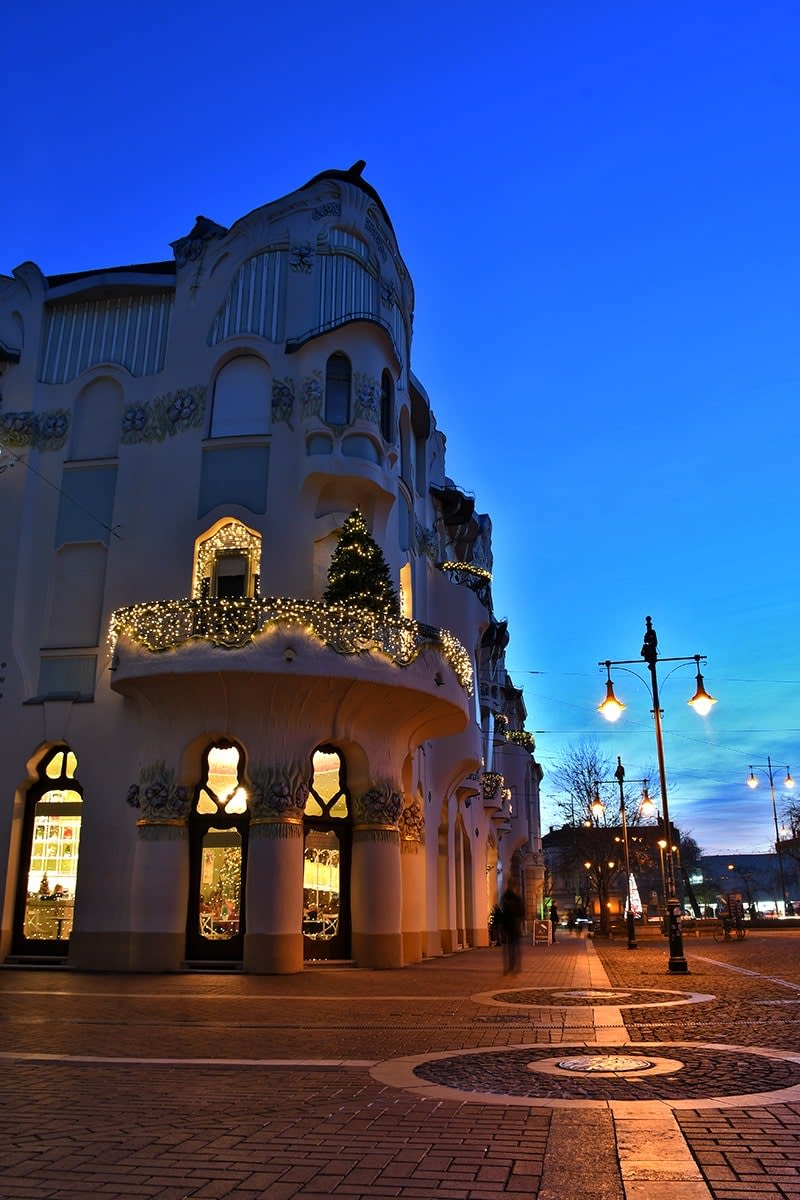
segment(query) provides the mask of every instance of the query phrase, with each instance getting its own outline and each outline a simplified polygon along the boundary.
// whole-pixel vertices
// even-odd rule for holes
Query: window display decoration
[[[223,649],[239,648],[280,626],[296,625],[338,654],[382,653],[400,667],[409,666],[427,645],[436,648],[451,666],[459,683],[470,697],[473,693],[473,670],[469,653],[453,633],[406,618],[396,618],[341,604],[333,604],[289,598],[255,597],[242,599],[189,598],[167,601],[155,601],[121,608],[112,613],[109,631],[109,647],[113,659],[120,636],[126,637],[154,653],[174,649],[192,640],[204,640]]]
[[[376,780],[369,789],[360,796],[354,797],[353,803],[355,820],[359,824],[397,825],[403,808],[403,798],[390,780]]]
[[[30,447],[42,450],[59,450],[65,445],[69,427],[69,412],[61,409],[41,413],[23,412],[0,413],[0,442],[10,449]]]
[[[185,787],[175,785],[175,771],[167,767],[164,761],[158,761],[141,769],[139,783],[130,786],[126,798],[128,804],[140,811],[143,822],[183,821],[188,819],[191,806],[191,790]]]
[[[296,761],[285,765],[257,766],[250,771],[252,803],[252,814],[254,819],[280,817],[301,819],[310,790],[309,763]]]
[[[205,415],[207,391],[206,386],[199,385],[185,388],[156,397],[151,401],[126,407],[123,413],[121,441],[125,444],[134,444],[144,442],[161,442],[170,437],[201,425]]]

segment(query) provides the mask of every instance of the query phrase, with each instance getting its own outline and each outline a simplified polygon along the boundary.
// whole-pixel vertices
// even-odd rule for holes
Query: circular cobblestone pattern
[[[526,988],[490,993],[492,1002],[531,1007],[582,1007],[602,1005],[623,1008],[671,1005],[707,1002],[716,998],[708,994],[671,991],[660,989],[565,989]]]
[[[657,1044],[659,1061],[674,1061],[675,1073],[620,1075],[594,1078],[569,1072],[540,1074],[530,1066],[541,1060],[554,1060],[554,1046],[529,1046],[507,1051],[458,1054],[417,1064],[413,1074],[422,1080],[461,1091],[510,1096],[569,1100],[689,1100],[772,1092],[800,1086],[800,1062],[753,1053],[737,1048],[727,1051],[714,1047]],[[615,1047],[615,1053],[653,1049],[652,1044],[632,1043],[625,1047]],[[559,1058],[567,1058],[562,1046]]]

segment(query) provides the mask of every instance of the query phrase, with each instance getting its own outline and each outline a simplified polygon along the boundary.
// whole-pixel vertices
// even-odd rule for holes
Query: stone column
[[[390,781],[378,781],[362,795],[353,801],[355,819],[353,837],[351,891],[352,955],[358,966],[388,968],[403,966],[403,955],[401,925],[402,903],[402,879],[399,830],[397,824],[402,808],[402,797]]]
[[[252,799],[246,882],[246,927],[244,939],[244,970],[251,973],[272,974],[298,973],[303,970],[303,811],[309,791],[307,764],[293,763],[286,766],[259,767],[252,770]]]
[[[402,811],[400,818],[402,890],[402,950],[404,963],[417,962],[423,959],[423,939],[425,884],[425,858],[422,843],[424,836],[424,815],[420,803],[415,800]]]
[[[137,822],[137,838],[132,885],[130,951],[130,970],[158,972],[177,970],[185,957],[186,929],[189,877],[188,822],[191,797],[188,789],[175,786],[173,770],[159,762],[142,771],[139,784],[129,788],[128,802],[142,814]]]

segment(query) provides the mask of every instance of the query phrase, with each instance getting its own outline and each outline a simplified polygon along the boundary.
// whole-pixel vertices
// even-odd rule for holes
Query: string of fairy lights
[[[416,659],[425,645],[435,645],[452,668],[459,683],[471,697],[474,689],[473,670],[470,655],[457,637],[449,630],[424,627],[412,619],[377,613],[346,605],[296,599],[295,598],[183,598],[174,600],[146,602],[118,609],[112,613],[108,642],[113,657],[120,637],[124,636],[154,652],[174,649],[196,638],[226,648],[240,647],[280,625],[299,626],[303,631],[339,653],[356,653],[375,648],[399,665],[406,666]]]

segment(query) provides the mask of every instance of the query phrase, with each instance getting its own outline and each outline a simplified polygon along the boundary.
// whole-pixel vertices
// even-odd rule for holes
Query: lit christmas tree
[[[399,598],[391,578],[389,568],[380,548],[371,535],[360,512],[357,508],[350,515],[345,522],[329,568],[327,586],[323,598],[328,604],[343,603],[386,617],[400,618]]]

